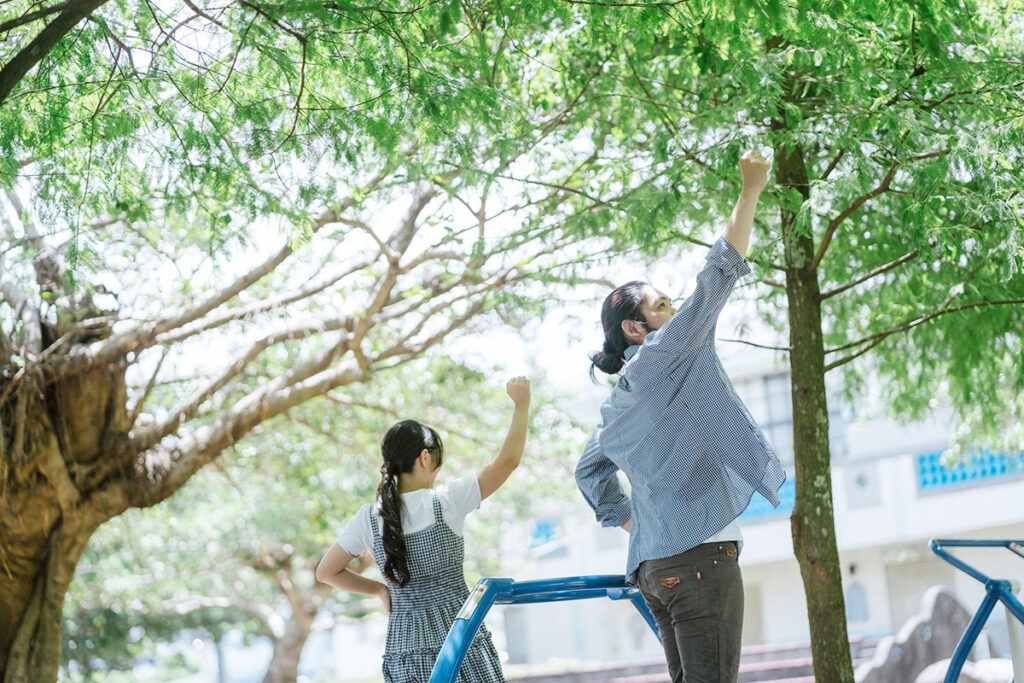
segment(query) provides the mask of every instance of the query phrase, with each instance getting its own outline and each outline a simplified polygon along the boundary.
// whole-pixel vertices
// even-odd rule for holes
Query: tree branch
[[[943,315],[984,307],[1004,305],[1024,305],[1024,299],[1012,299],[1010,300],[1002,300],[978,302],[936,311],[907,320],[893,327],[853,342],[825,350],[826,354],[833,353],[866,344],[871,344],[868,348],[842,358],[825,366],[825,372],[849,362],[893,334],[911,329]]]
[[[824,300],[839,294],[868,280],[895,268],[914,259],[918,256],[917,252],[911,252],[901,257],[874,269],[863,276],[851,282],[828,291],[820,295],[820,299]]]
[[[142,394],[134,406],[127,422],[129,432],[136,422],[144,404],[156,384],[157,377],[170,350],[169,347],[165,347],[150,378],[147,383]]]
[[[195,335],[221,326],[230,322],[248,318],[256,314],[272,310],[314,296],[348,276],[363,269],[372,264],[372,260],[367,259],[358,263],[339,274],[331,276],[321,283],[285,294],[275,298],[257,302],[245,307],[225,311],[216,318],[201,320],[184,327],[172,334],[162,335],[156,339],[156,344],[165,345],[177,343]]]
[[[60,4],[45,8],[25,14],[18,18],[9,20],[0,24],[0,33],[4,33],[18,27],[67,9],[71,2],[65,2]]]
[[[786,347],[765,345],[748,341],[746,340],[730,338],[722,338],[718,341],[743,344],[759,348],[788,352],[791,351],[791,347],[785,346]]]
[[[25,75],[49,53],[51,49],[81,21],[108,0],[70,0],[64,5],[60,14],[37,34],[36,38],[23,48],[0,69],[0,107],[4,104],[11,92]]]
[[[827,249],[838,226],[864,204],[871,199],[880,195],[889,190],[892,181],[900,164],[898,160],[894,158],[886,175],[878,186],[869,192],[857,198],[830,222],[811,266],[812,271],[817,268]]]
[[[28,355],[28,361],[40,356],[42,352],[42,330],[39,309],[20,288],[16,283],[5,276],[6,267],[2,255],[0,255],[0,292],[22,322],[22,342]]]
[[[48,245],[25,208],[14,189],[8,189],[7,196],[10,203],[23,227],[27,240],[36,253],[32,261],[36,274],[36,280],[42,291],[68,293],[63,277],[64,270],[53,248]]]
[[[350,327],[353,322],[348,317],[335,319],[302,326],[295,326],[266,336],[255,342],[217,377],[188,401],[177,409],[160,424],[132,437],[132,447],[137,453],[148,450],[168,436],[176,432],[180,426],[197,415],[201,406],[242,372],[265,350],[271,346],[287,341],[305,338],[327,331],[333,331]]]

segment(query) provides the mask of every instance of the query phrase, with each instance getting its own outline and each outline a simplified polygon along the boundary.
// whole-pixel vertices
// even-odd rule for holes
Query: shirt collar
[[[624,360],[628,361],[640,350],[641,346],[639,345],[631,345],[625,349],[624,354]]]

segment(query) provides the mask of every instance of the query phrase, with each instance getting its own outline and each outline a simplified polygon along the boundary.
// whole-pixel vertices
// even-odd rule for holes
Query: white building
[[[948,445],[952,425],[944,414],[927,423],[907,425],[836,407],[830,415],[835,519],[850,635],[870,638],[891,634],[920,610],[922,595],[932,584],[950,585],[964,606],[973,613],[984,595],[983,586],[929,552],[928,540],[934,537],[1024,539],[1024,459],[983,453],[970,464],[945,468],[940,455]],[[537,664],[552,660],[603,661],[660,656],[660,647],[630,605],[594,600],[582,602],[504,607],[509,664]],[[745,541],[740,557],[746,593],[744,645],[777,644],[810,640],[801,575],[793,553],[789,517],[796,493],[792,475],[780,490],[781,506],[775,510],[757,494],[740,521]],[[583,503],[569,505],[554,501],[533,520],[532,564],[517,579],[623,572],[628,538],[620,529],[601,529]],[[788,373],[772,365],[771,357],[747,354],[741,363],[725,362],[732,382],[792,474],[792,430]],[[1024,578],[1024,561],[1007,551],[971,550],[958,553],[994,578]],[[989,623],[991,643],[1006,656],[1005,613],[999,606]]]

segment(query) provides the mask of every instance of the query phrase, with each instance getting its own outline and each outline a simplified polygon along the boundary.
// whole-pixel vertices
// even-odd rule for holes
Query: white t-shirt
[[[735,541],[738,545],[742,546],[743,538],[741,530],[737,520],[734,519],[720,531],[705,541],[707,543],[722,541]]]
[[[403,535],[408,535],[434,526],[433,497],[435,493],[440,503],[443,521],[458,535],[462,537],[465,515],[480,507],[481,497],[477,476],[473,475],[452,481],[435,489],[421,489],[401,494]],[[373,549],[374,540],[370,517],[371,511],[377,518],[378,530],[381,524],[380,505],[379,501],[363,505],[338,537],[337,544],[350,555],[357,556]]]

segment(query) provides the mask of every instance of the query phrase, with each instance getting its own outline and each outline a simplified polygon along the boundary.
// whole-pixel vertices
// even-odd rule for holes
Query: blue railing
[[[790,474],[777,493],[781,504],[776,509],[761,495],[755,493],[746,509],[738,518],[742,522],[783,515],[792,511],[794,507],[796,494],[795,479]]]
[[[1015,597],[1014,592],[1020,589],[1019,583],[1016,587],[1009,581],[992,579],[983,573],[947,551],[946,548],[1005,548],[1024,559],[1024,540],[962,540],[934,539],[930,541],[930,549],[938,556],[983,584],[986,592],[981,604],[972,619],[954,652],[943,683],[956,683],[971,650],[978,638],[995,605],[999,602],[1003,603],[1008,613],[1024,625],[1024,605]],[[1024,674],[1019,668],[1024,668],[1024,663],[1018,663],[1016,653],[1014,659],[1015,680],[1021,681]]]
[[[931,491],[985,480],[1003,478],[1024,473],[1023,461],[1020,456],[1009,456],[994,453],[988,450],[978,450],[969,455],[966,461],[952,466],[945,466],[942,461],[943,451],[936,451],[919,454],[916,459],[918,487],[920,491]]]
[[[488,611],[496,604],[514,604],[552,602],[604,597],[615,600],[626,599],[633,604],[657,636],[657,626],[637,588],[626,584],[623,575],[594,575],[523,581],[515,581],[509,578],[486,578],[479,581],[457,616],[443,644],[428,683],[453,683],[457,678],[465,656]]]

